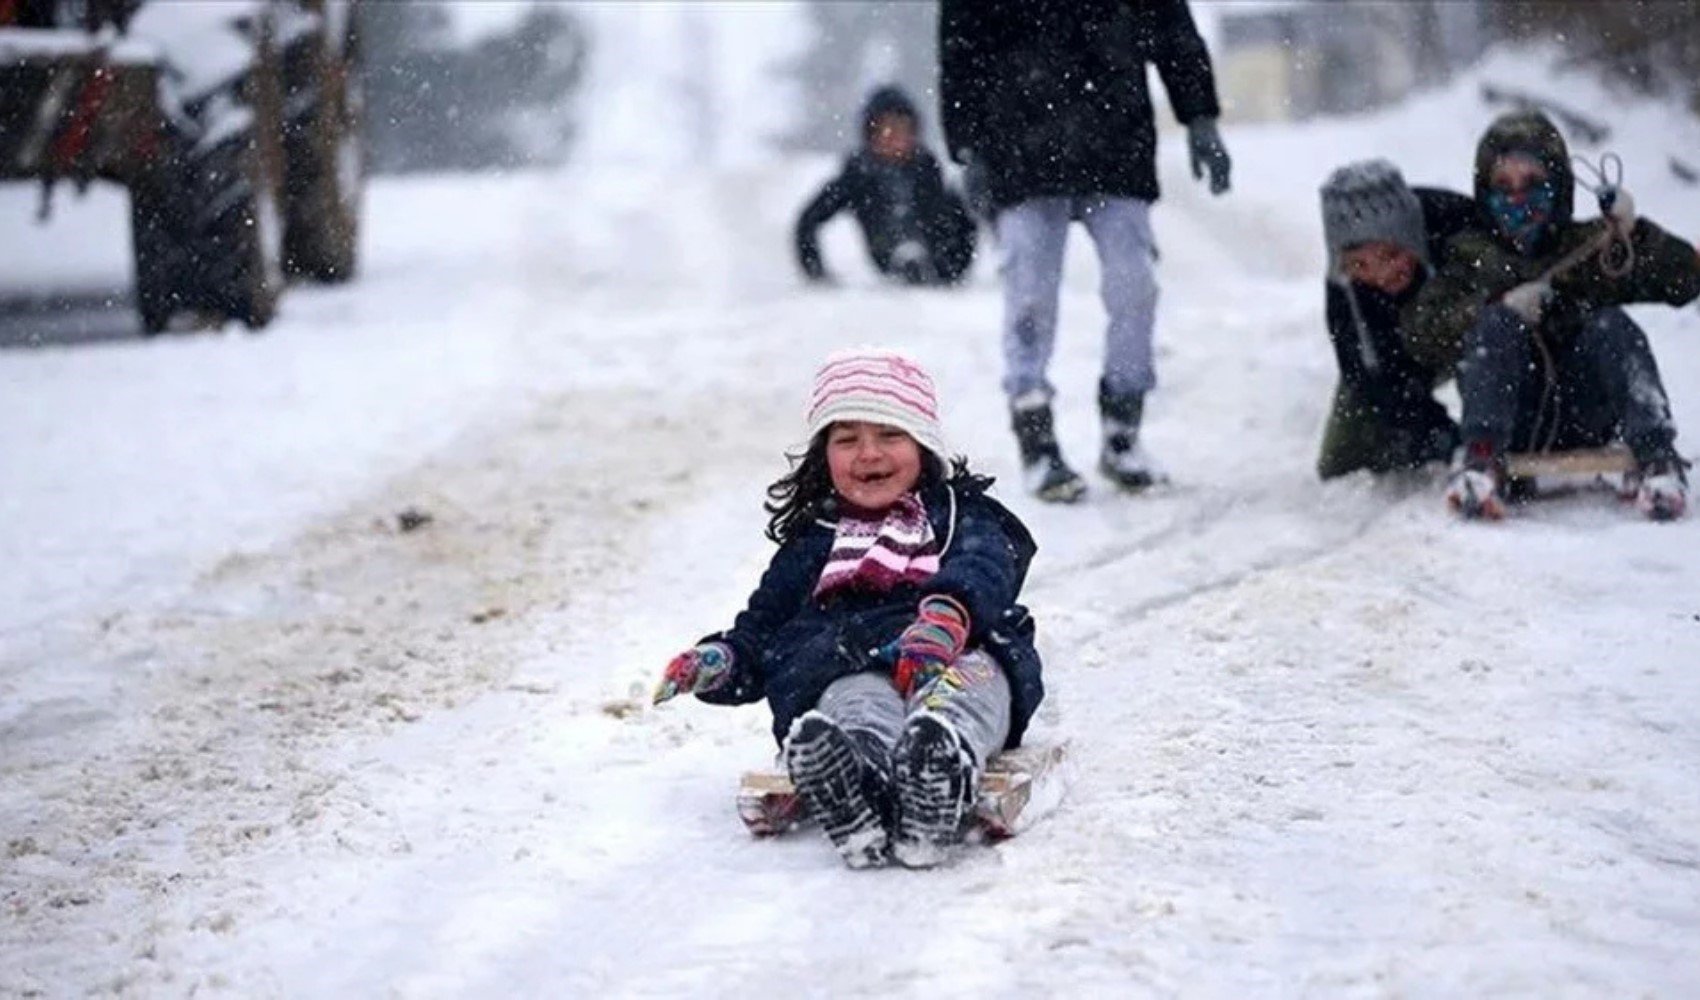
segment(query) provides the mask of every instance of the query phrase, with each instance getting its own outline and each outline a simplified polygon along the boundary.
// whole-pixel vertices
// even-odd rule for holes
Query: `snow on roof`
[[[188,0],[184,2],[144,4],[130,23],[129,34],[155,43],[163,53],[174,82],[185,99],[192,99],[213,89],[243,73],[252,62],[253,46],[242,29],[245,22],[263,14],[264,0]]]
[[[464,45],[473,43],[487,36],[510,30],[528,12],[536,7],[534,0],[455,0],[444,5],[450,16],[451,30],[457,42]]]
[[[156,47],[144,41],[119,37],[112,33],[93,34],[73,29],[0,28],[0,63],[15,63],[33,59],[48,60],[71,56],[86,55],[104,46],[109,62],[142,64],[157,61],[159,54]]]

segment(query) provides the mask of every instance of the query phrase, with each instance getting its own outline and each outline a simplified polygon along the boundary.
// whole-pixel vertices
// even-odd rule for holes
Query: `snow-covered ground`
[[[1699,520],[1652,526],[1598,493],[1546,501],[1495,527],[1452,523],[1430,478],[1317,484],[1310,465],[1334,374],[1323,331],[1315,187],[1339,161],[1388,154],[1416,181],[1466,187],[1473,140],[1490,117],[1471,81],[1384,115],[1291,128],[1228,129],[1236,191],[1214,200],[1192,183],[1173,138],[1163,148],[1161,389],[1149,411],[1149,444],[1176,471],[1176,486],[1133,500],[1099,485],[1083,507],[1043,508],[1020,495],[998,389],[997,292],[989,264],[959,293],[908,292],[875,283],[845,222],[826,248],[846,287],[800,288],[787,255],[790,215],[831,165],[820,159],[704,171],[596,158],[564,174],[387,181],[372,187],[365,274],[345,289],[294,289],[270,331],[4,352],[0,369],[0,995],[480,996],[513,994],[1691,996],[1700,978],[1700,615]],[[872,341],[911,349],[939,375],[953,442],[1002,481],[1043,547],[1029,586],[1052,690],[1033,738],[1070,741],[1073,779],[1062,807],[1024,835],[933,872],[847,872],[819,837],[749,840],[731,808],[737,772],[770,759],[765,709],[645,708],[643,694],[670,653],[731,617],[767,558],[759,502],[799,432],[808,374],[831,348]],[[1614,122],[1640,208],[1677,232],[1700,237],[1700,200],[1666,173],[1665,157],[1700,147],[1695,122],[1503,59],[1485,77],[1547,89]],[[1099,327],[1095,262],[1083,240],[1072,245],[1057,375],[1065,446],[1090,458]],[[1682,425],[1700,434],[1700,313],[1642,309]],[[0,198],[0,283],[47,238],[25,227],[28,193]],[[122,221],[122,201],[107,198],[62,215],[79,248]],[[122,259],[84,252],[73,283],[122,287]],[[423,531],[400,533],[393,518],[409,506],[435,515]]]

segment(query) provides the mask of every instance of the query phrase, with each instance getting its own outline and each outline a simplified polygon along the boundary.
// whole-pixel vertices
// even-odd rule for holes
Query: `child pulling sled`
[[[933,379],[912,360],[890,351],[863,350],[833,355],[817,373],[808,413],[809,444],[790,472],[768,488],[769,537],[781,546],[731,629],[704,638],[669,664],[654,697],[657,703],[688,691],[713,704],[741,704],[767,698],[785,767],[800,798],[851,868],[879,866],[892,859],[908,867],[934,867],[960,837],[990,757],[1017,745],[1044,693],[1031,618],[1017,600],[1036,545],[1019,519],[985,493],[991,480],[970,473],[963,458],[946,461]]]

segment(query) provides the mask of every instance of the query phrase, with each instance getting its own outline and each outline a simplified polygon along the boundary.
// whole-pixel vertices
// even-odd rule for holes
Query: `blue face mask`
[[[1489,191],[1487,198],[1487,210],[1501,233],[1512,242],[1519,252],[1527,254],[1539,246],[1551,227],[1555,212],[1556,194],[1554,187],[1549,181],[1537,185],[1516,196],[1497,190]]]

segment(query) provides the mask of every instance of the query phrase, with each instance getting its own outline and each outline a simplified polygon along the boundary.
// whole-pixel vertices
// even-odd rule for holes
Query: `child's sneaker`
[[[792,783],[810,815],[818,820],[849,868],[877,867],[886,863],[889,840],[879,793],[880,777],[864,759],[848,736],[832,719],[813,710],[798,718],[789,731],[784,758]]]
[[[964,745],[955,729],[931,713],[923,713],[909,722],[893,753],[896,790],[896,813],[891,850],[899,862],[909,868],[929,868],[944,862],[949,847],[960,840],[963,823],[976,797],[980,772],[971,750]]]
[[[1466,447],[1462,463],[1452,474],[1445,492],[1447,505],[1465,519],[1501,520],[1505,515],[1506,506],[1503,488],[1504,478],[1502,464],[1491,445],[1484,441],[1473,441]]]
[[[1672,454],[1642,463],[1636,471],[1630,474],[1625,484],[1626,492],[1630,492],[1639,511],[1648,518],[1657,521],[1675,520],[1683,516],[1686,509],[1686,461]]]

